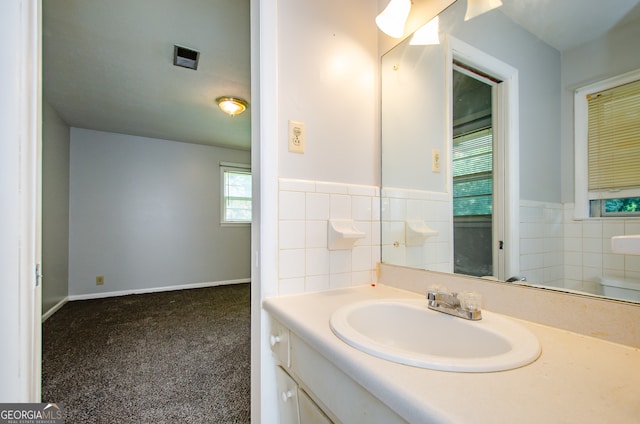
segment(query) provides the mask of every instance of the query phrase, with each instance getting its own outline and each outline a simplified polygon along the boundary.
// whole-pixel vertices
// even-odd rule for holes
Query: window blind
[[[454,216],[488,215],[492,214],[493,170],[493,144],[492,129],[489,128],[454,138],[452,154],[453,188],[453,202]]]
[[[588,113],[588,188],[589,192],[640,188],[640,80],[599,92],[587,95]]]

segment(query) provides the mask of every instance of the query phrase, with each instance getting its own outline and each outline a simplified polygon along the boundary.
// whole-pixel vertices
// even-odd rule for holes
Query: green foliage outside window
[[[640,212],[640,198],[636,197],[631,198],[609,199],[605,200],[605,213],[625,213]]]

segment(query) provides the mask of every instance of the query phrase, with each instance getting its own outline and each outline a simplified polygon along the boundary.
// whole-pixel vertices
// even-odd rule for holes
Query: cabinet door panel
[[[300,423],[298,404],[298,387],[295,381],[284,371],[282,367],[278,366],[276,368],[276,380],[278,400],[278,407],[280,418],[279,424],[296,424]]]

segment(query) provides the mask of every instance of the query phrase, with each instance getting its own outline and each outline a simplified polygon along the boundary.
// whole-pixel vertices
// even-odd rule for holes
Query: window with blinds
[[[493,193],[493,138],[492,129],[488,128],[454,138],[452,154],[453,190],[453,204],[454,216],[469,216],[488,215],[492,214]]]
[[[640,213],[640,198],[636,197],[615,198],[617,192],[640,194],[640,80],[639,80],[587,95],[588,121],[587,137],[588,169],[588,187],[590,202],[590,215],[595,217],[600,216],[627,216]]]
[[[590,192],[594,191],[632,189],[640,188],[640,80],[593,94],[587,96],[588,108],[588,188]]]

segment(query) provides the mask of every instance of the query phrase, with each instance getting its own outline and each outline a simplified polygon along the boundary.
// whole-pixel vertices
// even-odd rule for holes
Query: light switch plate
[[[437,173],[441,172],[441,158],[440,149],[432,149],[432,172]]]
[[[290,120],[288,122],[288,151],[296,153],[304,153],[305,149],[306,135],[305,128],[305,124],[302,122]]]

